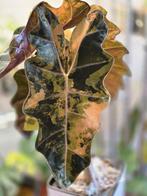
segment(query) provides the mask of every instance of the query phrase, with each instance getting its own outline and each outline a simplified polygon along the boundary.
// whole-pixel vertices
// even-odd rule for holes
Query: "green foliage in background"
[[[18,152],[13,152],[8,155],[5,159],[6,160],[1,160],[0,169],[0,196],[15,196],[18,189],[23,180],[24,176],[29,176],[34,179],[38,179],[42,182],[47,182],[49,176],[50,176],[47,163],[46,161],[40,153],[35,150],[35,142],[36,136],[34,135],[29,139],[27,139],[23,138],[20,143]]]
[[[141,176],[136,176],[132,179],[134,180],[128,181],[127,186],[127,190],[130,194],[131,193],[135,195],[142,196],[147,196],[147,177],[144,177],[140,175]]]
[[[9,167],[4,164],[3,163],[0,167],[0,196],[13,196],[13,195],[15,196],[18,189],[18,185],[21,181],[22,179],[20,173],[18,171],[11,167]]]
[[[30,158],[34,161],[34,165],[36,165],[36,167],[41,174],[45,181],[46,180],[47,180],[50,175],[51,175],[49,169],[48,170],[48,165],[46,160],[43,156],[42,154],[37,151],[36,152],[35,146],[36,134],[34,134],[30,139],[26,138],[25,138],[20,142],[19,149],[20,153],[24,154],[25,155]]]
[[[138,155],[133,146],[134,139],[137,133],[138,129],[138,125],[140,122],[140,112],[139,108],[135,108],[131,113],[129,119],[130,124],[129,125],[129,131],[130,129],[129,136],[129,140],[127,146],[123,138],[121,142],[120,141],[119,149],[119,153],[120,157],[119,158],[125,162],[127,166],[127,174],[128,178],[127,183],[127,192],[138,196],[146,196],[147,194],[147,176],[143,175],[141,175],[142,171],[141,172],[140,160],[138,159]]]

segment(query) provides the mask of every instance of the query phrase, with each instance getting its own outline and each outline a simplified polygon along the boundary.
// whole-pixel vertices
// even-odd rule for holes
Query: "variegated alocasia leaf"
[[[22,108],[23,108],[23,104],[28,95],[28,90],[29,92],[28,86],[28,82],[24,72],[24,69],[20,69],[22,70],[19,70],[15,73],[14,78],[17,84],[17,91],[14,97],[12,98],[11,103],[12,105],[15,109],[17,116],[16,123],[15,123],[17,128],[20,132],[26,136],[30,136],[31,132],[30,131],[38,130],[38,123],[36,119],[28,116],[24,114]]]
[[[25,69],[29,84],[29,95],[24,105],[24,110],[26,114],[35,117],[39,123],[39,132],[36,144],[37,149],[46,157],[54,176],[60,187],[65,187],[71,184],[83,169],[84,169],[90,164],[90,149],[92,140],[99,126],[99,116],[109,100],[109,96],[103,85],[103,81],[110,69],[112,64],[112,57],[103,51],[101,46],[107,33],[107,29],[103,18],[103,14],[97,10],[89,13],[78,25],[74,31],[70,43],[65,39],[63,29],[56,16],[43,4],[39,4],[35,9],[34,12],[37,22],[35,27],[29,35],[29,41],[36,50],[36,54],[25,62]]]

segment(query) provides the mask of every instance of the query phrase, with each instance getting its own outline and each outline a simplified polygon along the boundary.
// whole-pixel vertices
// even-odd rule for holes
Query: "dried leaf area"
[[[47,3],[42,2],[34,8],[25,27],[20,28],[16,30],[8,51],[6,55],[2,54],[0,57],[0,61],[5,58],[7,59],[7,66],[5,65],[0,72],[0,77],[2,77],[19,64],[25,60],[24,69],[17,71],[14,77],[18,87],[17,91],[12,101],[12,105],[15,109],[18,117],[16,125],[22,132],[29,131],[39,130],[36,145],[37,150],[41,152],[47,160],[52,171],[53,177],[57,182],[59,187],[66,187],[72,184],[80,173],[90,165],[90,152],[92,140],[99,128],[100,114],[108,104],[110,96],[114,97],[117,93],[123,82],[123,76],[129,72],[128,68],[122,59],[123,55],[127,53],[127,51],[122,44],[114,40],[119,31],[117,27],[106,18],[106,11],[99,6],[94,6],[90,7],[86,2],[78,0],[65,0],[60,8],[54,8]],[[68,29],[73,28],[73,31]]]

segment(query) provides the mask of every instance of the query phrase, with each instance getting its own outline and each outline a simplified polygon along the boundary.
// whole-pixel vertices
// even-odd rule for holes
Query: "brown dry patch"
[[[30,99],[29,98],[25,106],[26,109],[30,109],[28,108],[35,109],[37,106],[39,101],[46,99],[45,98],[45,93],[43,89],[41,89],[40,92],[37,93],[31,96]]]
[[[98,131],[100,122],[100,115],[101,113],[107,105],[107,103],[98,104],[93,102],[91,104],[91,101],[84,111],[85,113],[85,118],[82,118],[76,122],[76,124],[74,128],[75,129],[71,131],[69,137],[70,137],[70,141],[76,141],[73,148],[73,145],[71,150],[73,151],[80,156],[84,156],[87,155],[87,150],[89,149],[91,142],[90,142],[93,138],[96,132]]]

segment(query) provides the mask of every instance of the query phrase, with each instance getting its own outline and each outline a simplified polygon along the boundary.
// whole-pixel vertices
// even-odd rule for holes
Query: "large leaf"
[[[38,124],[35,119],[26,115],[25,116],[22,110],[24,101],[27,97],[29,89],[28,88],[28,82],[25,75],[24,70],[23,68],[15,73],[14,78],[17,84],[17,91],[15,95],[11,101],[12,106],[14,107],[17,115],[16,124],[16,126],[20,132],[26,136],[30,136],[31,132],[30,131],[38,130]]]
[[[53,172],[54,177],[61,187],[67,186],[71,184],[83,169],[84,169],[90,164],[90,149],[92,140],[99,126],[99,117],[100,113],[105,107],[109,100],[109,96],[103,85],[103,81],[111,67],[112,61],[112,57],[103,51],[101,46],[107,32],[107,29],[103,19],[103,14],[98,11],[91,12],[82,20],[73,33],[70,44],[64,37],[64,33],[61,25],[56,17],[44,4],[39,4],[35,10],[35,14],[38,22],[36,26],[29,36],[29,41],[36,50],[36,54],[25,62],[25,67],[26,73],[29,83],[29,95],[24,105],[24,109],[25,113],[36,118],[39,123],[39,132],[36,144],[37,149],[45,156]],[[73,44],[75,39],[80,39],[76,46]],[[81,32],[81,26],[84,30],[79,37],[77,32]]]

